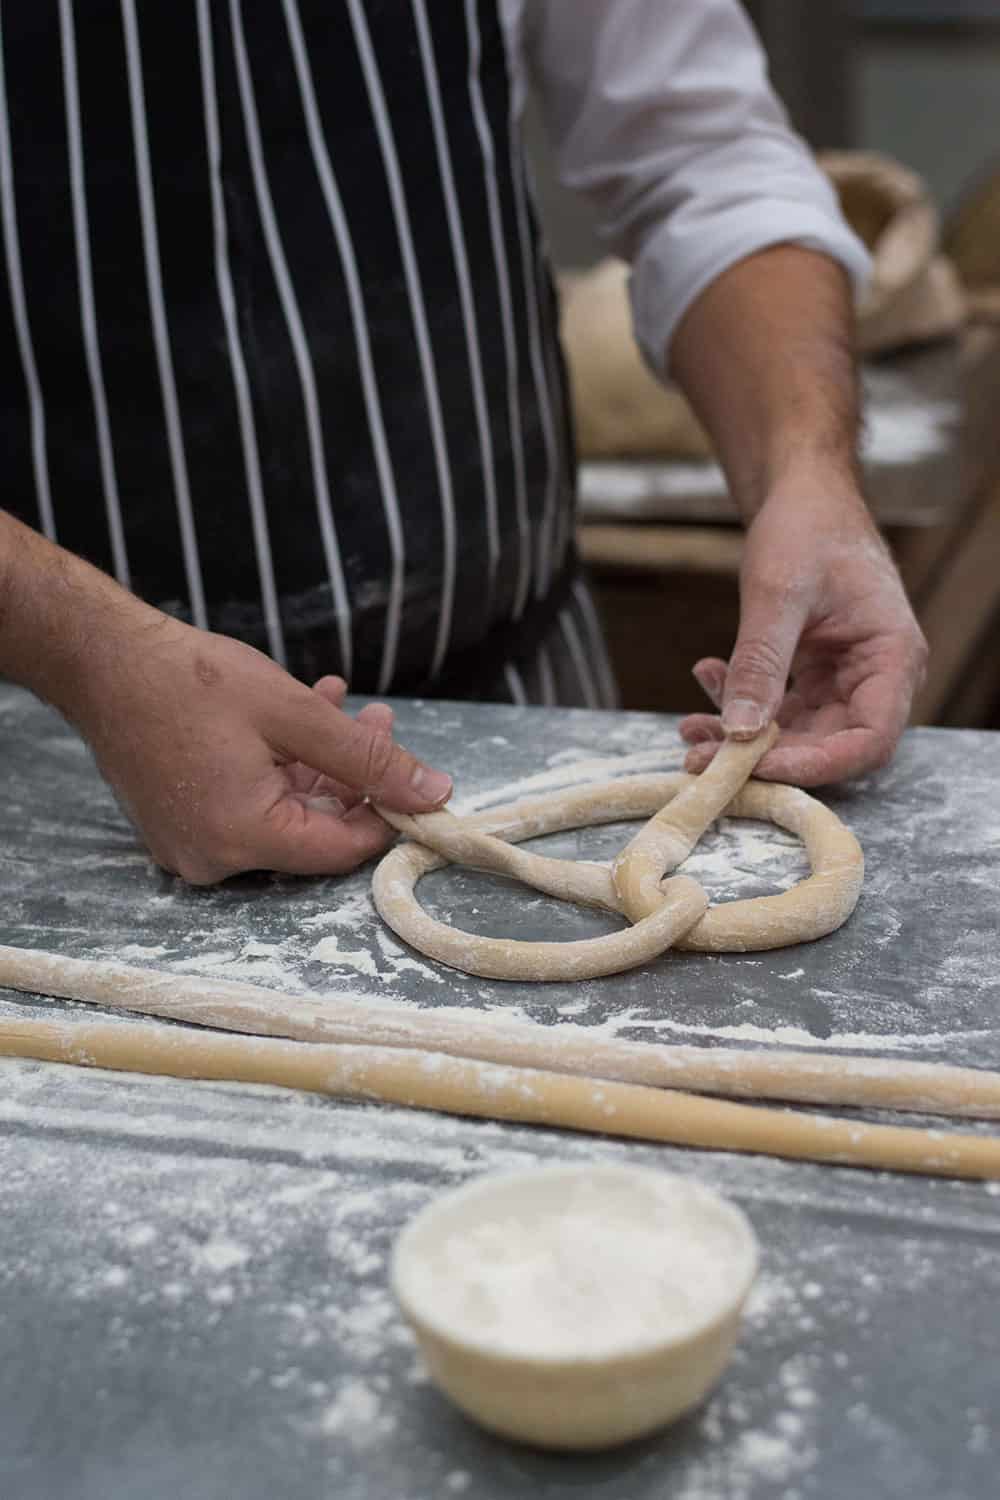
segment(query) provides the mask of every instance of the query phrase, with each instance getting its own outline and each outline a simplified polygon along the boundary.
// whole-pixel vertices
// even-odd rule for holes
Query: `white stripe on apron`
[[[454,0],[455,15],[419,0],[392,11],[353,0],[282,0],[281,7],[251,7],[238,0],[201,0],[168,14],[152,0],[115,0],[98,28],[78,0],[30,11],[0,0],[0,209],[4,218],[0,297],[7,404],[0,404],[0,436],[8,462],[7,509],[93,560],[167,612],[252,641],[302,677],[355,669],[359,692],[424,691],[432,678],[475,693],[478,669],[510,678],[527,697],[587,696],[563,631],[549,632],[569,592],[570,475],[545,268],[532,220],[502,28],[493,0]],[[588,657],[593,626],[579,616],[576,646]]]

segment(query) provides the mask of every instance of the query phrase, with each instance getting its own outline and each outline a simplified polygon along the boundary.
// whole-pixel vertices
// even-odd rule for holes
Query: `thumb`
[[[384,717],[354,719],[329,703],[321,694],[311,692],[296,701],[296,710],[292,727],[286,722],[277,727],[277,738],[295,758],[356,790],[361,795],[403,812],[424,812],[441,806],[452,793],[452,779],[444,772],[431,768],[395,742]]]
[[[742,590],[739,631],[726,674],[721,703],[723,731],[735,739],[748,739],[761,732],[775,716],[783,698],[789,673],[805,619],[804,607],[785,593],[755,587],[751,583]]]

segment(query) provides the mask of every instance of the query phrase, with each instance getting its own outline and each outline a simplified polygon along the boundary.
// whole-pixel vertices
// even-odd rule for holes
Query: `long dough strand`
[[[1000,1180],[1000,1139],[850,1122],[695,1097],[682,1093],[389,1048],[317,1045],[258,1038],[248,1040],[137,1023],[60,1023],[4,1020],[0,1024],[0,1053],[157,1075],[273,1084],[358,1100],[375,1101],[453,1114],[614,1135],[655,1142],[948,1177]]]
[[[430,1051],[483,1061],[738,1097],[903,1110],[965,1117],[1000,1118],[1000,1073],[948,1065],[824,1053],[707,1048],[594,1037],[585,1028],[564,1023],[552,1028],[451,1008],[408,1011],[329,996],[287,995],[249,983],[170,974],[112,962],[70,958],[39,951],[0,946],[0,987],[259,1036]]]
[[[748,780],[758,762],[778,738],[778,726],[772,723],[763,733],[747,741],[726,740],[706,769],[640,829],[614,861],[612,874],[623,912],[635,923],[657,910],[662,901],[661,880],[684,861],[712,822],[721,815]]]

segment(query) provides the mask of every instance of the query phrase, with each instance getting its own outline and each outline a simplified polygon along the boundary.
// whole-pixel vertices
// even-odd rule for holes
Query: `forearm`
[[[740,573],[740,627],[729,660],[704,658],[694,672],[722,716],[689,715],[681,731],[695,746],[686,765],[701,772],[724,735],[747,738],[780,713],[781,739],[754,774],[804,785],[820,785],[869,771],[887,763],[900,739],[927,650],[894,566],[864,503],[857,460],[858,388],[851,343],[851,309],[846,279],[835,263],[788,245],[737,263],[713,282],[687,312],[673,346],[673,368],[713,435],[739,509],[749,526]]]
[[[751,520],[770,493],[800,474],[828,483],[832,498],[858,496],[857,441],[859,418],[858,382],[853,347],[853,314],[848,279],[840,267],[826,256],[790,245],[770,248],[733,265],[706,288],[685,313],[671,344],[671,370],[713,438],[735,500],[745,521]]]
[[[98,679],[117,653],[134,644],[140,632],[168,625],[168,618],[135,597],[89,563],[49,541],[8,514],[0,510],[0,675],[32,690],[76,722]]]

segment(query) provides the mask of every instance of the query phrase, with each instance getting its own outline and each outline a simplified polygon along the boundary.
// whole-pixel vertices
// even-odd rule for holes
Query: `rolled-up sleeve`
[[[632,262],[631,290],[636,336],[651,366],[663,372],[672,334],[689,304],[728,266],[769,245],[790,242],[827,253],[843,265],[859,287],[870,271],[867,251],[842,218],[835,193],[789,122],[768,81],[763,51],[737,0],[524,0],[514,33],[552,144],[561,182],[589,198],[596,211],[599,233],[613,251]]]

